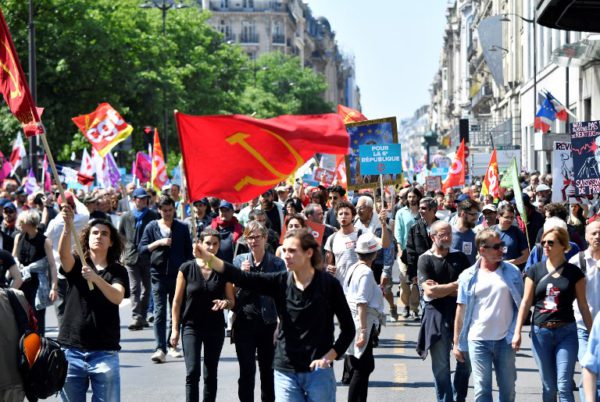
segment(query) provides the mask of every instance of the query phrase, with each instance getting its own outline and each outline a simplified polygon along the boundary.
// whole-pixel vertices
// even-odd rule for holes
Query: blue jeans
[[[560,402],[565,401],[574,402],[574,397],[572,383],[578,349],[578,341],[576,323],[571,323],[562,327],[551,329],[540,327],[534,325],[532,333],[532,348],[534,357],[539,368],[543,387],[543,402],[556,401],[557,393]]]
[[[68,368],[66,381],[61,393],[61,397],[64,402],[85,402],[87,390],[91,382],[92,392],[92,402],[120,402],[120,386],[119,357],[117,351],[86,351],[75,348],[68,348],[64,350],[68,364]]]
[[[585,329],[577,327],[578,341],[578,360],[581,361],[586,352],[588,343],[589,336],[589,332]],[[585,401],[584,388],[581,380],[578,385],[579,387],[580,401]],[[597,386],[597,392],[596,396],[597,400],[600,400],[600,377],[598,377]]]
[[[516,369],[515,362],[515,353],[510,344],[507,343],[505,339],[490,341],[482,341],[468,340],[469,356],[471,364],[475,398],[475,402],[492,402],[492,364],[495,371],[497,383],[499,391],[499,402],[515,402],[515,396]]]
[[[434,378],[437,398],[438,402],[465,402],[468,389],[468,385],[471,369],[468,354],[465,352],[465,362],[463,363],[457,361],[454,382],[451,381],[451,377],[450,356],[452,348],[450,329],[445,325],[442,329],[441,338],[431,346],[429,350]]]
[[[297,402],[335,402],[336,398],[336,383],[333,368],[321,369],[310,372],[290,372],[274,370],[275,394],[276,401]]]
[[[152,270],[151,277],[152,292],[154,301],[154,320],[153,327],[156,344],[156,350],[160,349],[166,353],[167,351],[167,339],[170,339],[171,333],[171,309],[176,283],[176,277],[172,277],[157,273],[156,271]],[[167,312],[169,317],[169,322],[167,328]]]

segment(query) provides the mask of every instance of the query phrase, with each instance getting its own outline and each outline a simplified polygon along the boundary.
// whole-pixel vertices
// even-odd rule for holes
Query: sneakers
[[[168,355],[174,358],[179,358],[183,357],[182,353],[175,348],[171,347],[169,347],[168,350]]]
[[[159,349],[155,351],[151,358],[151,360],[155,363],[165,363],[166,361],[166,356],[164,352],[160,349]]]
[[[138,319],[134,319],[130,325],[128,327],[129,330],[132,331],[142,330],[144,327],[144,323],[142,320]]]
[[[398,320],[398,313],[397,308],[394,304],[394,306],[390,307],[390,315],[393,320],[396,321]]]
[[[413,321],[418,322],[421,320],[418,312],[414,311],[416,312],[412,312],[412,317]]]
[[[408,317],[409,319],[410,313],[409,307],[405,307],[404,310],[403,318],[407,319]]]

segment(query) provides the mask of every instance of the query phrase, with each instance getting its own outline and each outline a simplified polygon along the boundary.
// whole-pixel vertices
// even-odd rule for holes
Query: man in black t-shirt
[[[450,249],[452,242],[452,227],[445,221],[435,221],[430,228],[431,248],[418,258],[418,281],[423,291],[423,298],[425,305],[422,317],[421,327],[418,339],[417,351],[424,360],[429,350],[431,354],[432,368],[437,396],[437,400],[451,400],[464,401],[466,397],[470,373],[470,364],[468,359],[464,362],[457,362],[454,382],[451,381],[450,354],[452,349],[453,327],[456,310],[456,296],[458,288],[458,278],[461,272],[471,265],[465,253]]]
[[[0,249],[0,288],[8,288],[9,286],[18,289],[21,285],[23,281],[20,272],[17,267],[16,263],[11,253],[4,250]],[[7,280],[7,272],[9,272],[12,283]]]

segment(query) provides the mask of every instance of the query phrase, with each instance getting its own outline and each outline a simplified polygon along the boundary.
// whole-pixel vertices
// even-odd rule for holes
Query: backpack
[[[32,316],[32,310],[27,314],[13,290],[8,289],[7,294],[16,319],[19,333],[21,337],[19,342],[18,359],[19,370],[23,381],[23,385],[26,396],[29,401],[36,401],[40,399],[45,399],[52,395],[56,394],[63,388],[67,375],[68,363],[64,353],[57,342],[49,338],[43,337],[32,330],[36,327],[35,320]]]
[[[338,231],[336,231],[327,239],[327,243],[330,243],[331,253],[330,251],[332,258],[332,265],[335,265],[335,255],[333,252],[333,247],[335,236],[337,235]],[[360,236],[361,236],[363,232],[362,228],[359,228],[357,231],[357,241]]]

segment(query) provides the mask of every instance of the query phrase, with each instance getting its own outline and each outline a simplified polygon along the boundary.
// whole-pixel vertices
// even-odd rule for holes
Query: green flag
[[[527,225],[527,214],[523,202],[522,193],[519,181],[517,166],[516,162],[516,158],[513,158],[510,164],[506,170],[500,184],[500,187],[513,189],[517,209],[523,221]]]

